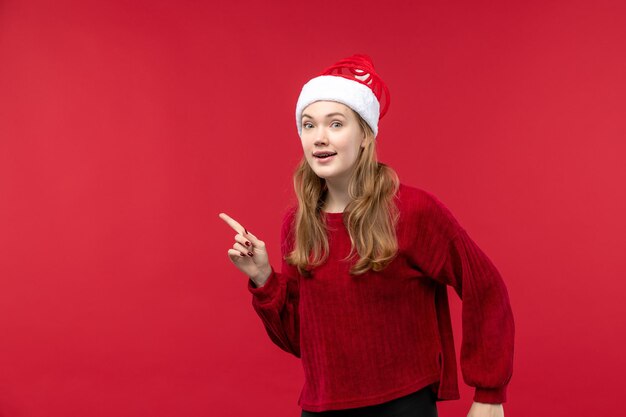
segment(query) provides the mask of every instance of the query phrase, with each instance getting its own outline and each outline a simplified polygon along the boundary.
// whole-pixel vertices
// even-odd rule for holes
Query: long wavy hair
[[[350,202],[345,209],[343,219],[351,240],[351,251],[344,260],[350,259],[358,252],[359,258],[350,269],[350,274],[359,275],[371,270],[379,271],[385,268],[396,256],[398,249],[396,230],[399,214],[394,198],[399,187],[399,179],[395,171],[387,165],[377,161],[377,157],[373,132],[359,114],[350,109],[358,120],[362,133],[366,136],[364,140],[365,146],[360,148],[353,172],[349,180],[348,191]],[[318,177],[303,156],[293,175],[293,182],[298,204],[294,218],[294,227],[295,233],[293,250],[286,255],[285,259],[289,264],[294,265],[303,276],[310,277],[313,268],[324,263],[328,259],[329,247],[325,221],[322,211],[328,191],[325,179]]]

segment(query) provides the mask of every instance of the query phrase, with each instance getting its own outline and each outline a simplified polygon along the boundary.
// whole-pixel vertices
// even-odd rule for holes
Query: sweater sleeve
[[[281,231],[281,248],[282,270],[278,273],[272,266],[272,271],[265,284],[261,287],[257,287],[251,279],[248,280],[248,289],[252,294],[252,305],[258,315],[261,319],[269,337],[281,349],[300,358],[299,327],[299,314],[298,310],[299,296],[298,270],[283,259],[291,249],[291,236],[293,217],[295,209],[291,208],[284,216]]]
[[[462,301],[462,340],[460,356],[462,375],[466,384],[475,388],[474,401],[485,403],[502,403],[506,401],[506,391],[513,369],[514,333],[514,321],[507,289],[499,272],[492,262],[459,224],[445,205],[435,198],[425,217],[431,226],[427,229],[431,236],[425,240],[429,242],[429,249],[423,248],[430,262],[426,262],[428,275],[443,284],[452,286]]]
[[[453,239],[449,241],[447,255],[439,272],[435,277],[438,281],[451,285],[462,300],[462,340],[460,356],[461,369],[465,382],[470,386],[475,387],[474,401],[485,403],[502,403],[506,401],[506,390],[512,374],[514,342],[514,321],[507,290],[501,275],[491,261],[462,228]]]

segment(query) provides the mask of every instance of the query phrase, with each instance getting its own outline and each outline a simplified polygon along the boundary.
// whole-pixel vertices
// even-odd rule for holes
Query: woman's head
[[[371,58],[366,55],[357,54],[335,63],[310,80],[303,87],[296,103],[296,121],[303,148],[305,158],[310,168],[318,177],[336,183],[341,189],[347,186],[353,174],[362,172],[358,165],[371,165],[376,163],[374,140],[377,136],[379,119],[384,116],[389,105],[389,93],[385,84],[375,70]],[[329,152],[337,154],[327,158],[316,157],[315,152]]]
[[[370,162],[376,159],[374,151],[374,136],[372,130],[359,114],[344,104],[335,101],[321,100],[310,104],[302,111],[301,141],[304,157],[312,171],[320,178],[348,183],[359,162],[363,163],[366,159]],[[333,156],[324,157],[329,154]]]

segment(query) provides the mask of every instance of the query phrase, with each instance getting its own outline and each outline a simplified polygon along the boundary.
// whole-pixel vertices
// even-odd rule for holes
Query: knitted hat
[[[369,56],[361,54],[356,54],[341,60],[322,71],[318,76],[308,81],[303,87],[296,105],[296,122],[299,135],[302,135],[302,111],[311,103],[322,100],[336,101],[346,105],[359,114],[368,123],[376,138],[378,131],[378,121],[386,114],[390,101],[389,93],[386,85],[375,71],[373,63]]]

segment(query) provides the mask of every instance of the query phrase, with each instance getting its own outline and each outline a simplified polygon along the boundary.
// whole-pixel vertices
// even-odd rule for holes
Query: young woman
[[[456,360],[446,288],[451,285],[462,300],[462,326],[461,365],[464,381],[476,389],[468,417],[501,417],[513,363],[514,322],[507,289],[496,267],[473,241],[444,204],[428,191],[401,183],[392,168],[377,161],[375,147],[379,119],[387,112],[389,92],[366,55],[355,55],[335,63],[303,86],[296,107],[296,123],[305,155],[294,173],[294,187],[298,202],[284,213],[281,234],[282,271],[278,272],[271,267],[264,242],[224,213],[219,214],[237,233],[229,258],[247,277],[253,305],[274,344],[301,359],[306,380],[298,401],[304,416],[437,416],[436,401],[459,399]]]

